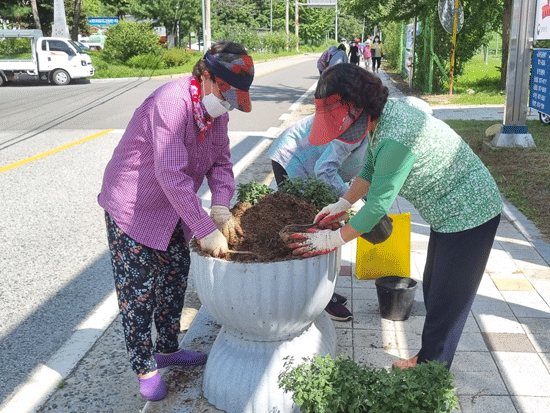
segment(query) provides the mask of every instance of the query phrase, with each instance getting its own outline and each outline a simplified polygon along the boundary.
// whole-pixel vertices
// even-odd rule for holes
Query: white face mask
[[[213,93],[209,93],[211,94],[206,95],[202,98],[202,102],[206,110],[211,117],[215,118],[220,116],[232,109],[231,105],[227,102],[218,98]]]

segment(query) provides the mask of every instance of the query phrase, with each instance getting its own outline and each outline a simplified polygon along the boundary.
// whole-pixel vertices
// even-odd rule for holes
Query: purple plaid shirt
[[[191,76],[165,84],[155,91],[138,107],[106,168],[101,191],[97,200],[125,233],[138,242],[154,249],[165,250],[180,217],[187,241],[194,235],[198,240],[215,230],[216,226],[201,205],[201,200],[196,194],[206,176],[212,195],[212,205],[228,206],[235,190],[227,128],[229,117],[225,114],[215,119],[212,128],[206,132],[203,142],[199,142],[199,130],[194,121],[190,88]]]

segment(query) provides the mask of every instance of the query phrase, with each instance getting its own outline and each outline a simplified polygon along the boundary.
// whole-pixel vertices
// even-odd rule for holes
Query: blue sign
[[[534,109],[550,116],[550,49],[534,49],[533,51],[530,87],[529,106]]]
[[[94,26],[105,26],[114,25],[118,24],[119,20],[118,17],[88,17],[87,20],[88,20],[88,24]]]

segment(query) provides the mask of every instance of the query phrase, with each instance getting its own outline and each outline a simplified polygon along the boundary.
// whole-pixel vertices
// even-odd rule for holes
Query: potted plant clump
[[[284,369],[279,378],[280,387],[291,394],[302,413],[407,413],[413,412],[432,413],[447,413],[459,407],[453,376],[443,363],[434,361],[418,364],[415,368],[387,370],[360,366],[351,359],[340,356],[333,358],[328,355],[305,358],[301,364],[295,365],[291,358],[286,360]]]
[[[314,183],[317,191],[313,199],[318,201],[320,195],[326,196],[329,192],[320,190],[323,183],[311,177],[306,180],[291,179],[285,190],[274,192],[265,185],[254,183],[238,186],[238,203],[231,209],[244,234],[228,241],[230,249],[236,251],[221,259],[204,255],[195,249],[192,261],[195,284],[201,302],[206,310],[222,327],[209,355],[203,383],[204,396],[216,407],[229,413],[280,412],[300,412],[291,396],[279,388],[277,381],[286,356],[308,357],[320,354],[336,355],[336,334],[330,318],[323,311],[330,299],[334,290],[339,263],[338,251],[305,259],[293,255],[278,234],[289,224],[310,225],[321,207],[304,198],[309,192],[300,191],[300,187],[311,189]],[[336,200],[337,196],[325,197],[327,204]]]

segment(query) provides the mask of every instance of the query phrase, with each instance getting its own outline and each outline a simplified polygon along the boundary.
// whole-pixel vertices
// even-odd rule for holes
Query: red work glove
[[[296,233],[291,236],[296,242],[288,245],[293,251],[293,255],[301,255],[306,258],[318,255],[327,254],[333,251],[345,243],[340,234],[340,229],[334,231],[329,229],[322,230],[317,228],[312,228],[304,233]]]
[[[352,206],[347,200],[341,197],[336,203],[330,204],[323,208],[316,216],[313,223],[317,223],[320,228],[326,227],[330,223],[337,221],[337,222],[346,220],[348,216],[347,212]]]

